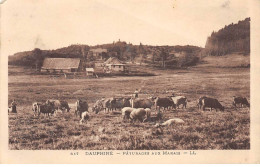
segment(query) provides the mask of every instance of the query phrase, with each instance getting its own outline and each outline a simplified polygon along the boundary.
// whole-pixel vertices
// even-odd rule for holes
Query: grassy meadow
[[[68,79],[46,75],[32,75],[29,69],[24,69],[20,67],[9,66],[9,79],[8,83],[9,91],[9,103],[15,98],[18,104],[17,108],[18,114],[9,113],[9,148],[13,150],[62,150],[73,149],[96,150],[177,150],[250,149],[250,112],[248,108],[241,108],[235,109],[232,105],[232,96],[246,96],[250,102],[250,68],[229,68],[207,67],[199,66],[185,69],[169,70],[165,70],[155,69],[151,67],[142,67],[143,69],[155,74],[156,76],[139,77],[135,76],[127,77],[122,76],[87,79],[82,78]],[[79,118],[74,116],[74,104],[78,98],[86,99],[91,107],[95,101],[103,97],[130,96],[136,89],[141,89],[140,93],[140,97],[158,96],[163,97],[169,95],[173,92],[177,95],[185,95],[188,99],[187,109],[170,110],[163,112],[163,122],[174,117],[183,119],[186,122],[182,125],[175,125],[171,127],[154,128],[155,122],[137,123],[123,122],[120,111],[116,111],[108,113],[101,112],[97,114],[90,112],[90,120],[81,125],[79,123]],[[61,113],[56,116],[46,117],[42,115],[39,117],[34,117],[31,106],[33,102],[44,102],[48,99],[53,99],[66,100],[72,108],[71,112],[67,113]],[[225,112],[217,111],[199,111],[196,106],[198,98],[205,95],[211,97],[217,98],[225,108]],[[155,108],[152,108],[152,115],[156,114]]]

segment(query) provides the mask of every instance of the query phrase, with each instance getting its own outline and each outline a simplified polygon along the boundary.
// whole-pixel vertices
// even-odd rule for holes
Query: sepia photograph
[[[195,154],[198,150],[243,151],[252,150],[251,107],[250,76],[252,69],[250,61],[251,49],[251,19],[249,1],[235,0],[214,0],[209,2],[205,0],[162,0],[103,0],[73,1],[7,0],[1,3],[1,57],[7,59],[7,104],[1,112],[6,112],[8,151],[23,150],[45,151],[50,150],[85,150],[85,156],[116,154],[108,151],[125,151],[117,154],[125,155],[146,155],[141,151],[164,150],[161,154],[172,155],[188,154]]]

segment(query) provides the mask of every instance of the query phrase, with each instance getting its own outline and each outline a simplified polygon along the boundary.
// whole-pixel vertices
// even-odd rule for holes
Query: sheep
[[[161,123],[158,123],[154,126],[157,127],[164,126],[168,126],[168,127],[175,124],[184,124],[185,123],[182,119],[178,118],[173,118],[171,119],[170,119],[166,121],[165,122],[160,124]]]
[[[130,114],[130,119],[133,121],[137,120],[137,119],[141,122],[143,122],[150,119],[150,114],[151,116],[150,111],[151,111],[149,108],[149,111],[146,107],[146,109],[142,108],[136,108],[138,109],[134,109]]]
[[[83,124],[83,121],[85,121],[89,120],[90,117],[87,111],[81,113],[81,117],[80,124]]]
[[[126,107],[125,107],[121,110],[122,114],[123,120],[130,119],[130,113],[136,108]]]

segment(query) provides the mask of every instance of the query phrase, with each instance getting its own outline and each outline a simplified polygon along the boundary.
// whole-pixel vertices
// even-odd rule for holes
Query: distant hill
[[[80,58],[82,57],[82,53],[87,53],[89,49],[89,46],[85,45],[72,45],[70,46],[61,48],[54,50],[43,50],[36,48],[34,50],[30,51],[21,52],[15,53],[15,54],[8,57],[8,64],[11,65],[25,66],[29,67],[33,67],[38,66],[39,68],[42,64],[45,57],[62,58]]]
[[[228,25],[216,32],[213,31],[210,37],[208,37],[205,48],[204,53],[210,55],[216,56],[220,56],[236,52],[247,54],[250,52],[250,18],[246,18],[245,20],[241,21],[240,21],[236,24],[231,23],[233,24]]]
[[[8,61],[9,65],[14,65],[25,66],[35,68],[41,68],[44,58],[48,57],[59,58],[86,58],[88,63],[96,60],[88,57],[88,50],[95,48],[101,48],[108,50],[107,57],[116,57],[121,60],[126,62],[141,63],[146,63],[160,66],[162,65],[166,68],[174,66],[189,66],[189,63],[177,63],[179,62],[184,62],[177,59],[182,59],[180,55],[193,57],[202,50],[202,48],[195,46],[188,45],[184,46],[158,46],[144,45],[140,43],[140,45],[135,45],[128,43],[119,40],[119,41],[107,44],[98,45],[94,46],[82,45],[72,45],[54,50],[41,50],[37,48],[31,51],[21,52],[16,53],[10,56]]]

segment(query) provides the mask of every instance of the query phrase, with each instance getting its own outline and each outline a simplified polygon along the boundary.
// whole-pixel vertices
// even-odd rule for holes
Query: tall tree
[[[42,54],[42,50],[38,48],[35,48],[32,52],[32,61],[36,62],[35,63],[35,67],[37,72],[39,69],[40,69],[44,58]]]
[[[166,64],[165,66],[165,61],[166,61],[169,53],[168,52],[168,51],[163,48],[162,47],[160,55],[162,60],[162,67],[165,68]]]

